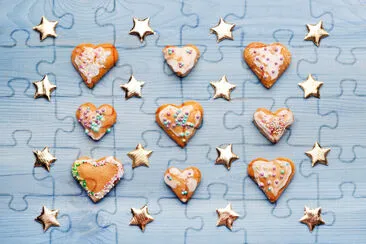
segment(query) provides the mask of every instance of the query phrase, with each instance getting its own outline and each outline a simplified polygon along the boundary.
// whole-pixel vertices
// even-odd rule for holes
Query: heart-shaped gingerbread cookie
[[[187,101],[180,105],[180,106],[172,104],[166,104],[159,107],[156,112],[156,121],[159,125],[179,146],[184,147],[186,146],[188,142],[195,133],[200,126],[202,122],[203,114],[203,109],[201,105],[197,102],[193,101]]]
[[[164,175],[164,180],[165,182],[182,202],[185,203],[191,198],[195,191],[201,180],[201,173],[199,169],[195,167],[189,167],[183,170],[183,171],[179,169],[174,167],[169,167],[166,171]]]
[[[95,202],[97,202],[102,199],[105,195],[109,193],[114,186],[119,182],[122,177],[124,173],[124,169],[122,164],[117,159],[112,156],[108,156],[97,160],[96,161],[88,157],[82,157],[77,160],[73,163],[72,170],[72,175],[80,184],[86,191],[89,197]]]
[[[287,158],[281,157],[271,161],[263,158],[259,158],[255,159],[249,163],[247,170],[249,175],[257,184],[265,194],[271,203],[275,203],[282,193],[286,188],[291,181],[295,173],[295,166],[293,162]]]
[[[72,63],[75,68],[79,73],[86,84],[89,88],[93,88],[96,83],[115,65],[118,60],[118,52],[116,48],[111,44],[105,44],[95,45],[87,43],[77,45],[72,53],[71,57]]]
[[[116,123],[117,114],[113,106],[106,104],[101,105],[97,110],[94,104],[90,103],[87,103],[80,105],[76,112],[76,117],[78,121],[85,129],[85,133],[90,136],[94,140],[99,140],[108,132],[110,132],[110,128]]]
[[[294,122],[294,117],[292,111],[286,108],[279,109],[274,113],[264,108],[258,108],[254,114],[253,119],[254,123],[263,135],[269,140],[273,143],[277,143],[283,135],[288,127]]]
[[[199,49],[194,45],[190,44],[183,47],[170,46],[166,46],[163,50],[163,54],[165,59],[167,63],[171,69],[176,75],[180,77],[184,77],[190,73],[190,72],[196,64],[200,56],[200,52]]]
[[[279,43],[273,43],[269,45],[258,42],[253,42],[248,45],[245,49],[243,55],[246,62],[250,68],[256,75],[264,86],[267,88],[273,87],[272,86],[288,67],[291,61],[291,53],[283,44]]]

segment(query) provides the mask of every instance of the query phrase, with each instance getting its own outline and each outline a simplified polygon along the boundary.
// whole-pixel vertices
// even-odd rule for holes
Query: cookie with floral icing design
[[[276,160],[269,161],[263,158],[259,158],[255,159],[249,163],[247,170],[248,174],[257,184],[267,197],[271,203],[276,202],[291,181],[295,173],[295,166],[293,162],[289,159],[284,157],[280,157],[275,159]]]
[[[118,60],[118,52],[114,45],[106,43],[106,44],[95,45],[87,43],[77,45],[72,53],[71,58],[72,63],[76,70],[78,71],[85,83],[89,88],[93,88],[96,83],[115,65]]]
[[[99,108],[96,108],[94,104],[90,103],[87,103],[80,105],[76,112],[76,117],[78,121],[85,129],[85,133],[89,136],[94,140],[100,140],[106,133],[110,132],[110,128],[116,123],[117,114],[113,106],[106,104],[101,105]]]
[[[189,44],[182,47],[170,46],[166,46],[163,50],[163,54],[165,59],[167,63],[171,69],[176,75],[180,77],[184,77],[189,74],[192,69],[193,69],[197,62],[200,57],[200,51],[195,45]]]
[[[161,128],[182,148],[186,146],[188,142],[200,127],[202,122],[203,116],[203,108],[198,102],[194,101],[187,101],[180,105],[169,104],[165,104],[159,107],[156,112],[156,121]]]
[[[199,169],[195,167],[189,167],[183,170],[173,167],[169,167],[166,171],[164,175],[164,180],[165,182],[182,202],[185,203],[191,198],[199,184],[201,180],[201,173]]]
[[[285,132],[287,128],[291,126],[294,121],[294,117],[292,112],[290,109],[284,108],[279,109],[273,113],[273,112],[264,108],[258,108],[253,117],[253,122],[264,136],[270,141],[274,144],[278,142]]]
[[[273,87],[272,86],[288,67],[291,61],[291,54],[287,47],[280,43],[273,43],[268,45],[263,43],[257,42],[253,42],[248,45],[245,49],[243,55],[246,62],[250,68],[256,75],[264,86],[267,88]]]
[[[95,160],[88,157],[82,157],[78,159],[73,163],[72,170],[72,175],[80,184],[85,190],[92,201],[97,202],[99,201],[113,189],[121,179],[124,173],[124,169],[122,163],[112,156],[108,156]]]

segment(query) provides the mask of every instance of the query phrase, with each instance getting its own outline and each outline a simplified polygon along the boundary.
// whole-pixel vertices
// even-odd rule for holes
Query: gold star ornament
[[[48,172],[50,169],[51,164],[55,162],[57,159],[49,152],[49,148],[47,147],[45,147],[42,151],[38,150],[34,150],[33,152],[36,158],[34,165],[34,167],[44,167]]]
[[[133,27],[130,31],[129,34],[138,36],[141,42],[145,41],[144,40],[145,36],[149,35],[153,35],[154,33],[153,29],[150,26],[150,18],[140,19],[134,17],[133,20]]]
[[[319,46],[320,42],[321,39],[325,37],[329,36],[329,33],[323,29],[323,22],[321,21],[319,21],[316,25],[308,24],[306,26],[308,30],[308,32],[304,39],[304,40],[309,41],[313,41],[316,46]]]
[[[125,96],[127,100],[128,99],[135,96],[136,97],[141,97],[142,95],[142,86],[145,84],[143,83],[145,82],[136,80],[134,76],[132,75],[131,75],[129,80],[128,83],[124,84],[123,83],[120,87],[126,92]]]
[[[41,21],[39,25],[33,27],[33,30],[35,30],[39,32],[41,41],[42,41],[48,37],[57,37],[57,35],[55,29],[58,23],[58,21],[50,21],[45,18],[47,17],[42,16]]]
[[[57,217],[59,210],[51,210],[44,206],[42,207],[42,211],[41,213],[35,220],[43,225],[43,229],[45,233],[51,226],[55,226],[59,227],[60,225],[60,224],[57,219]]]
[[[219,98],[223,98],[229,101],[231,99],[230,97],[231,91],[235,89],[236,85],[229,83],[225,75],[218,81],[214,81],[210,82],[211,85],[214,89],[215,90],[214,99]]]
[[[135,225],[139,226],[142,231],[144,231],[147,224],[148,224],[154,220],[154,218],[148,213],[148,209],[147,205],[144,205],[141,209],[131,208],[131,212],[133,216],[130,222],[130,225]]]
[[[35,99],[41,97],[46,97],[50,102],[50,97],[52,92],[56,89],[56,85],[52,84],[49,80],[47,75],[45,75],[42,79],[42,80],[34,82],[33,83],[36,89],[36,91],[34,97]]]
[[[305,207],[304,212],[304,216],[299,220],[300,222],[307,225],[309,229],[310,232],[312,232],[315,226],[325,224],[325,223],[322,218],[321,213],[321,208],[319,207],[320,208],[311,209],[306,206]]]
[[[320,97],[320,89],[323,84],[324,83],[320,81],[316,81],[311,74],[309,74],[307,80],[297,84],[303,89],[304,93],[304,98],[308,98],[311,96],[318,98]]]
[[[230,202],[225,208],[222,208],[216,209],[216,211],[218,215],[218,220],[216,225],[219,226],[225,225],[228,229],[232,230],[232,227],[233,223],[239,216],[236,212],[232,210],[232,206]]]
[[[219,147],[216,147],[216,148],[218,155],[215,164],[221,164],[225,165],[228,170],[230,170],[232,162],[240,158],[235,154],[233,153],[232,148],[232,144],[230,144],[223,148]]]
[[[224,19],[220,17],[218,24],[210,29],[210,32],[216,34],[217,38],[217,42],[221,42],[222,40],[227,39],[233,40],[233,38],[232,31],[235,26],[235,24],[232,24],[227,22],[226,23]]]
[[[141,166],[145,166],[149,167],[149,157],[151,156],[152,152],[153,151],[145,150],[144,147],[140,144],[139,143],[136,147],[136,149],[132,151],[127,154],[132,160],[132,168],[138,167]]]
[[[312,163],[312,167],[314,167],[316,163],[321,163],[325,165],[328,165],[327,156],[331,149],[329,148],[323,148],[316,142],[311,150],[304,153],[310,158]]]

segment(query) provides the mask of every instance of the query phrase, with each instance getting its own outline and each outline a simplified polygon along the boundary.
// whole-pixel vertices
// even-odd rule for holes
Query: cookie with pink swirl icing
[[[284,72],[288,67],[291,61],[291,54],[287,47],[280,43],[273,43],[268,45],[263,43],[257,42],[253,42],[248,45],[245,49],[243,55],[244,59],[250,68],[259,79],[266,88],[270,88]]]
[[[287,187],[291,181],[295,173],[295,166],[293,162],[289,159],[284,157],[280,157],[270,161],[263,158],[259,158],[255,159],[249,163],[247,170],[248,174],[252,179],[260,188],[264,193],[271,203],[276,202],[283,192]]]
[[[193,44],[189,44],[182,47],[170,46],[166,46],[163,50],[163,54],[166,61],[168,65],[175,74],[180,77],[184,77],[189,74],[196,64],[200,56],[200,52],[198,48],[194,45]]]
[[[85,83],[89,88],[93,88],[96,83],[114,66],[118,60],[118,52],[114,45],[106,43],[105,44],[95,45],[87,43],[83,43],[76,46],[72,53],[71,58],[72,63],[75,68],[81,76]]]
[[[274,144],[278,142],[285,132],[287,128],[291,126],[294,121],[294,116],[291,110],[286,108],[282,108],[277,110],[278,111],[272,112],[264,108],[258,108],[254,114],[253,118],[253,122],[264,136],[270,141]]]

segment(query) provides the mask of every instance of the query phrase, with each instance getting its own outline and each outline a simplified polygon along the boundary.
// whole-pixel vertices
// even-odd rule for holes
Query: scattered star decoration
[[[308,32],[305,37],[304,40],[311,41],[313,41],[316,46],[319,46],[320,42],[321,39],[325,37],[329,36],[329,33],[323,29],[323,23],[321,20],[315,25],[307,24],[306,26],[308,30]]]
[[[133,19],[133,23],[134,23],[133,27],[130,31],[129,34],[138,36],[141,42],[143,42],[146,35],[153,35],[154,33],[153,29],[150,26],[150,18],[141,19],[143,20],[134,17]]]
[[[225,39],[228,39],[233,40],[233,38],[232,31],[235,26],[235,24],[232,24],[227,22],[226,23],[224,19],[220,17],[220,19],[217,25],[211,28],[210,27],[210,32],[216,34],[218,43]]]
[[[138,225],[142,231],[144,231],[147,224],[148,224],[154,220],[154,218],[148,213],[148,209],[147,205],[144,205],[141,209],[131,208],[131,212],[133,216],[130,222],[130,225]]]
[[[51,226],[60,226],[60,224],[57,219],[57,217],[59,210],[51,210],[44,206],[42,207],[42,211],[41,213],[35,220],[43,225],[43,229],[45,233]]]
[[[320,89],[323,84],[324,83],[320,81],[316,81],[311,74],[309,74],[307,80],[297,84],[303,89],[304,93],[304,98],[307,98],[311,96],[318,98],[320,97]]]
[[[230,169],[232,162],[240,158],[235,154],[233,153],[232,148],[232,144],[228,144],[225,148],[216,147],[217,153],[218,151],[218,156],[216,160],[215,164],[221,164],[225,165],[228,170]]]
[[[43,75],[45,76],[39,81],[33,82],[34,86],[35,86],[36,90],[34,97],[35,99],[41,97],[46,97],[50,102],[50,97],[52,92],[56,89],[56,85],[52,84],[49,80],[47,75]]]
[[[214,81],[210,82],[211,85],[214,89],[215,90],[214,99],[219,98],[223,98],[229,101],[231,99],[230,97],[231,91],[235,89],[236,85],[229,83],[226,77],[226,75],[225,75],[218,81]]]
[[[33,152],[36,158],[34,165],[34,167],[44,167],[48,172],[50,169],[51,164],[55,162],[57,159],[49,152],[49,148],[47,147],[45,147],[42,151],[38,150],[34,150]]]
[[[136,80],[134,76],[132,74],[128,82],[129,83],[123,84],[120,87],[126,92],[125,96],[127,100],[128,99],[135,96],[137,97],[141,97],[142,95],[142,86],[145,84],[143,83],[145,82]]]
[[[318,164],[318,162],[323,164],[328,165],[327,156],[331,149],[329,148],[323,148],[316,142],[311,150],[304,153],[310,158],[312,163],[312,167],[314,167],[317,162]]]
[[[141,166],[145,166],[149,167],[149,157],[151,156],[152,152],[153,151],[145,150],[144,147],[140,144],[139,143],[136,147],[136,149],[132,151],[127,154],[132,160],[132,168],[138,167]]]
[[[319,207],[320,208],[311,209],[306,206],[305,207],[304,212],[304,216],[299,220],[300,222],[307,225],[310,231],[311,232],[312,232],[315,226],[325,224],[321,216],[321,208]]]
[[[232,210],[232,206],[230,202],[225,208],[222,208],[216,209],[216,211],[218,215],[218,220],[216,225],[219,226],[225,225],[228,229],[232,230],[232,227],[233,223],[239,216],[236,212]]]
[[[42,16],[41,21],[39,25],[33,27],[33,30],[35,30],[39,32],[41,41],[42,41],[48,37],[57,37],[57,35],[55,29],[58,23],[58,21],[50,21],[45,18],[47,17]]]

